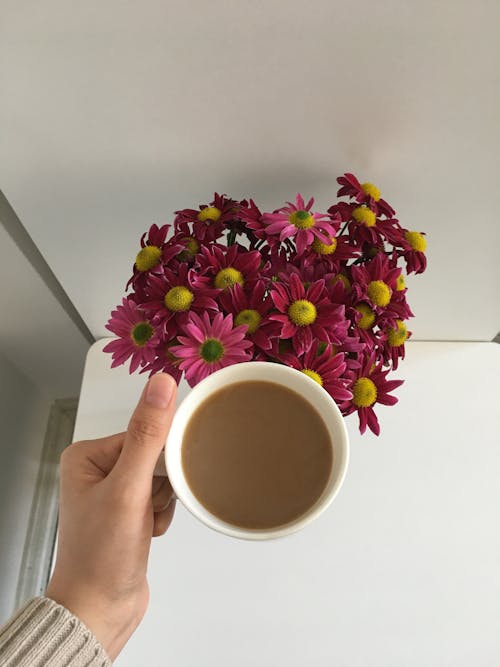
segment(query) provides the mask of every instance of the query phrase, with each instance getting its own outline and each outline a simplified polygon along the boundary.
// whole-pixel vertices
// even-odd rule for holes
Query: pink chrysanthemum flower
[[[269,320],[268,316],[273,306],[273,302],[270,296],[265,296],[266,289],[264,281],[259,280],[248,295],[238,283],[220,295],[220,303],[225,312],[233,315],[235,325],[245,325],[247,329],[247,337],[258,347],[266,351],[271,349],[272,338],[279,335],[281,328],[280,323]]]
[[[215,244],[210,247],[203,247],[199,259],[199,270],[195,284],[218,289],[227,289],[238,283],[248,289],[257,281],[261,258],[259,251],[249,251],[237,244],[227,247]]]
[[[404,239],[401,244],[403,247],[402,255],[406,262],[407,273],[421,273],[425,271],[427,264],[425,253],[427,245],[427,241],[423,232],[412,231],[404,230]]]
[[[332,397],[338,403],[348,401],[352,399],[352,393],[346,387],[349,381],[342,376],[346,369],[346,365],[343,354],[332,355],[332,349],[328,344],[320,354],[319,349],[319,343],[315,341],[308,352],[300,357],[289,353],[285,353],[280,357],[286,364],[300,371],[322,386]]]
[[[351,276],[362,296],[363,300],[367,302],[374,311],[378,313],[388,308],[391,302],[392,296],[397,288],[397,279],[401,273],[401,269],[396,267],[391,267],[387,256],[383,253],[377,253],[373,259],[360,266],[351,266]]]
[[[403,239],[403,231],[397,219],[393,218],[386,219],[378,217],[376,213],[369,206],[350,203],[341,202],[332,206],[328,209],[328,213],[333,216],[340,216],[343,222],[346,222],[349,235],[349,241],[352,245],[360,247],[364,245],[371,247],[383,246],[384,241],[393,244],[400,244]]]
[[[308,351],[315,339],[336,343],[341,342],[347,334],[348,322],[345,317],[345,310],[343,305],[335,305],[330,302],[324,281],[320,280],[313,283],[306,289],[298,276],[293,272],[289,279],[289,284],[281,283],[274,283],[271,292],[271,296],[276,307],[279,312],[270,315],[270,319],[280,322],[282,326],[280,337],[284,339],[291,338],[296,353],[300,355]]]
[[[363,203],[370,207],[376,214],[384,214],[390,218],[395,214],[394,210],[385,200],[381,199],[380,191],[376,186],[371,183],[363,183],[362,185],[352,173],[346,173],[336,180],[341,186],[337,193],[337,196],[347,196],[355,199],[359,204]]]
[[[149,372],[149,377],[159,372],[167,373],[173,377],[177,384],[179,384],[182,377],[182,372],[179,367],[181,360],[174,356],[171,351],[171,348],[179,343],[176,338],[168,342],[161,341],[155,350],[155,359],[151,362],[145,365],[140,371],[140,373]]]
[[[387,326],[385,330],[381,333],[381,341],[379,345],[383,360],[385,364],[391,363],[393,370],[396,370],[399,364],[399,359],[404,359],[405,355],[405,343],[411,336],[411,332],[407,329],[406,325],[403,321],[398,319],[394,326]]]
[[[135,302],[130,299],[124,298],[121,305],[111,312],[111,317],[106,325],[107,329],[119,337],[106,345],[103,351],[112,354],[112,368],[124,363],[130,358],[130,373],[134,372],[137,368],[153,361],[156,353],[155,348],[158,343],[158,336],[153,326],[143,310],[139,308]]]
[[[172,324],[173,329],[171,334],[175,335],[179,326],[184,323],[190,312],[202,312],[206,310],[219,310],[215,298],[220,290],[195,285],[193,269],[190,269],[186,263],[175,263],[170,268],[165,267],[163,275],[150,277],[144,289],[146,298],[142,305],[143,309],[147,312],[155,325],[161,326],[164,334],[168,333]]]
[[[339,225],[326,214],[312,213],[311,209],[314,202],[313,197],[305,204],[303,197],[297,193],[295,205],[288,201],[286,206],[273,213],[264,213],[263,220],[267,225],[266,231],[268,236],[279,235],[280,242],[291,237],[295,239],[298,254],[302,255],[308,246],[311,246],[315,239],[327,245],[335,235]]]
[[[376,363],[375,353],[366,356],[360,368],[356,370],[349,370],[345,372],[350,381],[349,387],[352,392],[352,400],[340,405],[344,415],[350,414],[354,411],[358,411],[360,431],[362,435],[368,426],[375,435],[379,435],[380,429],[373,407],[377,403],[388,405],[394,405],[399,400],[388,393],[403,384],[403,380],[385,380],[389,370],[382,371],[382,362]]]
[[[181,249],[174,243],[166,243],[166,238],[170,225],[164,225],[160,228],[153,223],[148,232],[143,234],[140,241],[141,249],[137,254],[133,269],[133,274],[127,284],[126,288],[132,285],[141,287],[149,274],[162,274],[164,264],[168,264],[169,261],[176,256]]]
[[[206,311],[201,317],[195,313],[190,314],[187,322],[183,328],[185,335],[178,335],[179,345],[174,345],[171,349],[171,353],[182,360],[179,366],[180,370],[184,371],[186,379],[191,387],[212,373],[226,366],[250,360],[251,356],[248,349],[252,347],[252,342],[245,338],[247,326],[233,326],[232,314],[224,317],[222,313],[217,313],[212,320]]]
[[[192,233],[195,238],[206,243],[215,241],[221,237],[225,229],[226,224],[235,219],[238,208],[238,202],[215,192],[213,201],[208,205],[200,205],[199,209],[184,209],[176,212],[176,217],[174,222],[176,230],[181,232],[186,236],[190,236]],[[193,227],[191,232],[190,225]]]

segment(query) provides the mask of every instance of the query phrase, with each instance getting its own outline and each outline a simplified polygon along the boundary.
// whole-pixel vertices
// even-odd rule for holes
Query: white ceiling
[[[93,333],[101,336],[109,309],[120,299],[141,232],[150,224],[167,220],[172,210],[207,200],[215,189],[237,196],[253,195],[266,207],[275,207],[299,190],[326,206],[335,194],[335,176],[349,169],[376,183],[396,209],[404,226],[428,232],[429,272],[410,281],[410,299],[417,317],[412,328],[419,339],[490,339],[500,330],[498,189],[500,181],[500,53],[498,42],[500,3],[495,0],[341,2],[329,0],[213,0],[124,2],[119,0],[85,2],[0,0],[2,16],[0,43],[1,136],[0,185]]]

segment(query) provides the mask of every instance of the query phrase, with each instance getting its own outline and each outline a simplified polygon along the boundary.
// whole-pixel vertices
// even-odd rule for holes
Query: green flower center
[[[315,322],[317,315],[317,311],[315,305],[311,302],[307,300],[296,300],[288,307],[288,315],[291,321],[297,326],[303,327],[311,325]]]
[[[204,341],[200,348],[200,354],[204,361],[208,363],[213,363],[220,360],[224,354],[224,348],[221,342],[217,339],[209,338]]]
[[[369,283],[367,291],[368,295],[372,302],[378,306],[383,307],[387,306],[389,304],[391,297],[391,291],[387,284],[380,280],[376,280]]]
[[[249,309],[244,309],[236,316],[235,321],[235,325],[247,325],[248,328],[247,333],[252,334],[257,330],[260,324],[262,318],[259,312],[255,310]]]
[[[145,345],[149,341],[152,336],[154,332],[153,327],[147,322],[140,322],[134,326],[131,332],[131,337],[133,341],[136,346],[141,347]]]
[[[295,211],[289,215],[289,221],[297,228],[302,230],[310,228],[314,226],[315,222],[314,217],[307,211],[299,210]]]
[[[232,267],[228,267],[219,271],[216,276],[214,282],[215,287],[219,289],[226,289],[233,286],[237,283],[243,286],[244,282],[242,273],[238,270]]]
[[[194,296],[192,292],[187,288],[183,286],[177,286],[170,289],[165,296],[164,299],[165,306],[172,312],[184,312],[190,309]]]
[[[148,245],[140,250],[136,257],[135,265],[140,272],[144,272],[151,269],[159,263],[161,256],[161,250],[158,246]]]
[[[363,377],[356,380],[353,389],[353,401],[356,406],[361,407],[369,407],[375,403],[377,396],[377,388],[373,381],[366,377]]]

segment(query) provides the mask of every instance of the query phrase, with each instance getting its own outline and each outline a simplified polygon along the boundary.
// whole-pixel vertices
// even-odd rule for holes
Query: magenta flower
[[[427,263],[425,252],[427,245],[427,241],[423,232],[403,230],[404,234],[404,238],[401,244],[403,246],[402,255],[406,262],[407,273],[421,273],[425,271]]]
[[[160,326],[164,334],[176,335],[178,327],[183,325],[190,312],[202,312],[206,310],[219,310],[215,298],[220,290],[194,285],[194,270],[189,268],[187,263],[171,263],[171,268],[165,268],[162,276],[150,276],[144,289],[146,298],[142,305],[143,309],[148,313],[154,325]]]
[[[390,370],[382,371],[382,362],[376,363],[375,353],[370,353],[365,358],[359,369],[349,370],[345,373],[349,379],[349,387],[352,393],[352,400],[345,402],[340,406],[345,416],[357,410],[359,418],[360,431],[362,435],[368,426],[375,435],[379,435],[380,429],[373,407],[376,402],[386,405],[394,405],[399,400],[388,393],[403,384],[402,380],[387,381],[386,377]]]
[[[158,337],[152,324],[148,319],[144,311],[138,307],[136,303],[130,299],[124,298],[121,305],[112,311],[110,319],[106,325],[107,329],[119,337],[117,340],[113,340],[104,347],[103,351],[112,353],[112,368],[125,363],[130,357],[130,373],[134,372],[137,368],[153,361],[156,353],[155,348],[158,343]]]
[[[274,305],[270,295],[265,296],[266,289],[264,281],[260,280],[255,285],[248,295],[238,283],[220,295],[220,303],[226,313],[232,314],[235,325],[243,325],[247,327],[247,336],[255,345],[263,350],[270,350],[273,338],[279,335],[281,328],[280,324],[269,319],[269,314]]]
[[[348,322],[345,317],[345,310],[343,305],[335,305],[330,303],[324,281],[320,280],[313,283],[306,289],[296,274],[292,273],[289,278],[289,284],[283,283],[274,283],[271,292],[271,296],[276,307],[279,312],[270,315],[270,319],[281,323],[282,327],[280,337],[284,339],[291,338],[297,354],[302,355],[310,349],[314,339],[336,343],[340,343],[347,334]]]
[[[245,338],[247,326],[233,326],[232,314],[224,317],[222,313],[218,313],[211,319],[207,312],[200,316],[193,312],[189,316],[187,323],[183,327],[184,335],[178,335],[179,345],[173,345],[170,352],[181,360],[179,367],[184,372],[188,383],[193,386],[212,373],[226,366],[250,360],[251,356],[248,350],[253,344]]]
[[[140,371],[140,373],[149,372],[149,377],[156,373],[160,372],[167,373],[173,377],[177,384],[179,384],[182,377],[182,371],[179,367],[181,360],[172,355],[171,348],[179,343],[176,338],[168,342],[161,341],[155,350],[155,357],[153,361],[146,364]]]
[[[147,276],[151,274],[162,274],[164,265],[177,255],[181,248],[175,243],[166,243],[166,238],[170,225],[164,225],[160,228],[153,223],[148,232],[143,234],[140,241],[141,249],[138,253],[133,268],[133,274],[126,286],[127,290],[130,285],[142,287]]]
[[[381,333],[379,346],[384,364],[391,364],[393,370],[396,370],[399,364],[399,359],[404,359],[405,355],[405,343],[411,336],[411,332],[407,330],[405,323],[401,320],[397,320],[394,326],[388,326]]]
[[[210,247],[203,247],[199,259],[199,268],[196,279],[196,284],[207,288],[226,289],[238,284],[246,288],[251,288],[258,278],[258,273],[261,262],[261,254],[257,251],[249,251],[237,244],[227,247],[214,244]]]
[[[391,267],[388,258],[385,254],[380,252],[376,254],[374,258],[361,266],[351,266],[351,273],[352,279],[356,284],[364,301],[367,301],[371,308],[377,313],[381,312],[389,306],[393,294],[397,288],[397,279],[401,273],[401,269],[396,267]]]
[[[191,232],[195,238],[206,243],[213,242],[219,239],[222,235],[228,222],[235,219],[238,208],[238,202],[228,198],[224,195],[220,195],[215,192],[213,201],[208,205],[200,205],[199,209],[184,209],[176,212],[176,217],[174,222],[176,230],[181,232],[186,236],[190,236]]]
[[[322,386],[332,397],[338,403],[348,401],[352,399],[352,393],[346,387],[349,381],[342,376],[346,369],[346,363],[343,354],[332,354],[332,349],[328,344],[320,354],[318,341],[314,342],[309,351],[300,357],[290,354],[283,354],[282,359],[290,366],[300,371]]]
[[[297,194],[295,204],[288,202],[286,206],[273,213],[264,213],[263,220],[267,225],[266,231],[269,236],[278,235],[280,241],[290,238],[295,238],[298,255],[302,255],[308,246],[312,245],[315,238],[327,245],[335,235],[338,225],[325,214],[310,212],[314,201],[312,197],[306,205],[302,196]]]
[[[385,200],[381,199],[380,191],[376,186],[371,183],[363,183],[362,185],[352,173],[346,173],[336,180],[341,186],[337,193],[337,197],[346,196],[356,199],[358,203],[367,205],[377,214],[383,214],[390,218],[395,214],[394,210]]]

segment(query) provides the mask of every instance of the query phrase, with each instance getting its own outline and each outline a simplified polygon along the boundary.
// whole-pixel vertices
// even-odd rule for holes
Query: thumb
[[[172,377],[162,372],[151,377],[143,391],[142,395],[129,423],[120,457],[113,471],[120,475],[125,477],[128,483],[137,483],[142,486],[146,482],[149,492],[156,462],[163,448],[169,431],[175,408],[176,384]]]

